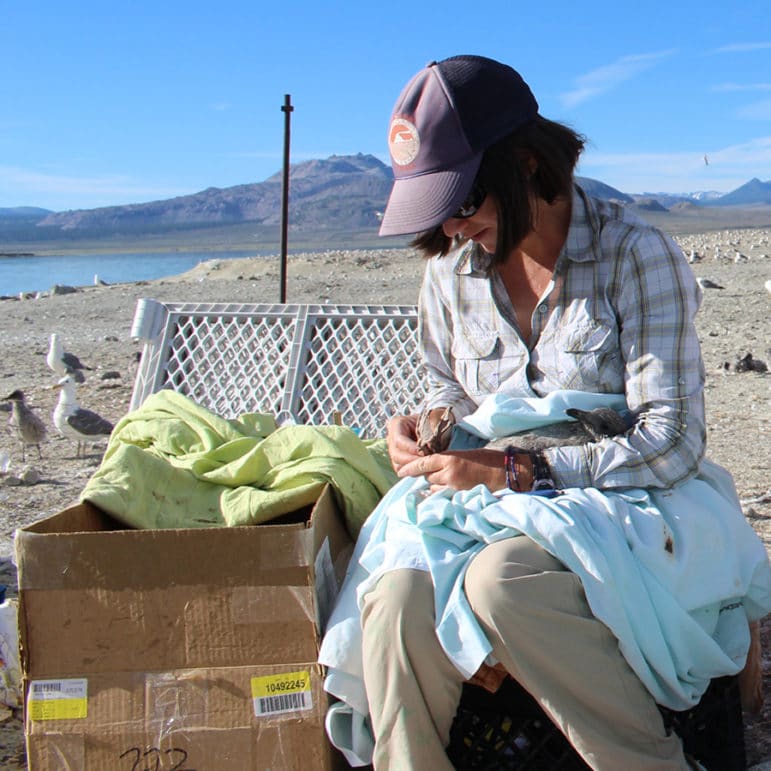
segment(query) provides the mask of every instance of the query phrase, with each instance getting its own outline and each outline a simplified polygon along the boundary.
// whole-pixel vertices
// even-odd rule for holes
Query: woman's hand
[[[450,451],[424,456],[417,456],[396,468],[399,477],[414,476],[425,476],[431,487],[432,492],[445,488],[456,490],[468,490],[481,483],[486,485],[492,492],[506,487],[506,478],[504,464],[504,453],[498,450],[476,449],[474,450]]]
[[[386,439],[389,456],[393,467],[397,472],[406,465],[421,457],[417,447],[417,429],[418,415],[411,415],[407,416],[396,416],[388,421]]]

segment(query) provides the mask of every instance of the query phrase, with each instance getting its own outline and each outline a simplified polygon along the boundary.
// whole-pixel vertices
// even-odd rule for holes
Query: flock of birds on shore
[[[80,406],[77,395],[78,385],[85,382],[84,370],[90,369],[75,355],[64,350],[60,335],[51,334],[46,364],[60,378],[53,388],[59,390],[59,398],[52,416],[53,425],[62,436],[77,443],[76,458],[84,457],[88,443],[108,438],[114,428],[112,423],[96,413]],[[48,430],[45,423],[26,402],[23,390],[16,389],[2,400],[11,406],[11,422],[18,434],[22,450],[22,462],[26,462],[26,447],[36,447],[39,459],[43,459],[40,444],[47,438]]]

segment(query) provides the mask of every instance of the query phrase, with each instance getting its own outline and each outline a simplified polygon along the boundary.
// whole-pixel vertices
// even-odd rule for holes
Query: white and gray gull
[[[16,427],[22,446],[22,462],[26,462],[26,445],[33,445],[37,447],[38,455],[42,459],[40,443],[46,439],[47,431],[44,423],[25,402],[24,392],[17,389],[3,400],[10,402],[12,409],[12,422]]]
[[[49,350],[46,359],[47,365],[60,376],[71,375],[77,383],[82,383],[86,380],[82,371],[92,369],[82,363],[77,356],[64,350],[63,344],[59,335],[54,333],[50,337]]]
[[[81,407],[77,398],[77,385],[72,375],[67,374],[54,387],[60,389],[60,396],[53,413],[53,422],[61,435],[77,442],[76,457],[85,457],[86,443],[108,438],[114,427],[111,422],[94,412]]]

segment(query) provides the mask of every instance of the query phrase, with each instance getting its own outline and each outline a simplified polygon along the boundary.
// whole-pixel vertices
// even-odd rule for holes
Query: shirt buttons
[[[547,313],[548,309],[548,305],[546,304],[541,304],[538,308],[539,313],[543,314]]]

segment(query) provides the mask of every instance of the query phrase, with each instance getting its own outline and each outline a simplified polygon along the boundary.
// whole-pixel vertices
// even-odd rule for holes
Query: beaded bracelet
[[[511,490],[521,493],[521,489],[516,471],[515,455],[516,449],[512,446],[507,446],[504,451],[504,464],[506,487]]]

